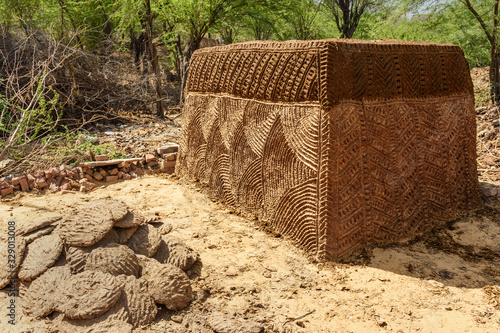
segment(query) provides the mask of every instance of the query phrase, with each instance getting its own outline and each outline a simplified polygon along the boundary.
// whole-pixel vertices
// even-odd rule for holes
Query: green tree
[[[374,4],[374,0],[322,0],[322,2],[331,12],[333,16],[341,38],[351,38],[356,30],[363,15],[368,8]]]

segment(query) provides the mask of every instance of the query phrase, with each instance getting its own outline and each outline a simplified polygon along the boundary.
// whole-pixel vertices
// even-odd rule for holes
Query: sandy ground
[[[174,312],[162,308],[153,324],[138,332],[214,332],[203,325],[204,320],[215,314],[229,318],[242,318],[262,324],[268,332],[500,332],[500,204],[492,201],[479,210],[425,235],[405,242],[368,250],[344,263],[318,263],[286,239],[275,237],[256,226],[255,221],[234,214],[226,208],[215,203],[193,185],[181,183],[174,178],[146,176],[141,179],[116,183],[89,193],[54,194],[42,195],[22,193],[11,199],[0,201],[0,221],[15,220],[20,227],[36,218],[70,213],[73,209],[93,199],[109,197],[123,199],[130,207],[146,214],[157,214],[166,222],[170,222],[174,228],[171,234],[183,240],[200,254],[202,262],[189,272],[195,295],[191,305],[185,310]],[[6,306],[11,301],[4,289],[0,294],[0,332],[58,332],[51,319],[38,321],[23,316],[17,299],[16,326],[7,323]],[[240,332],[237,326],[233,332]]]

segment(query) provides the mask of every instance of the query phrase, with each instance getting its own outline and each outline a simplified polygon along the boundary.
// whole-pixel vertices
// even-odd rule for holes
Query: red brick
[[[109,172],[110,175],[117,175],[119,172],[120,171],[116,168],[115,168],[110,171]]]
[[[86,192],[84,191],[89,191],[93,190],[96,186],[96,185],[84,179],[82,179],[81,178],[80,183],[81,184],[80,191]]]
[[[103,177],[105,177],[109,174],[103,169],[100,169],[99,172]]]
[[[59,176],[59,174],[60,172],[58,168],[53,167],[49,169],[51,170],[50,171],[54,178],[55,177]]]
[[[113,176],[107,176],[106,178],[106,182],[113,182],[118,180],[118,176],[114,175],[115,176],[111,175]]]
[[[104,155],[99,155],[95,156],[96,161],[107,161],[109,158],[109,154],[102,154]]]
[[[0,191],[2,197],[9,195],[14,193],[14,189],[13,188],[9,186],[10,187],[5,188],[1,190]]]
[[[53,175],[51,171],[49,170],[45,170],[44,172],[46,180],[47,179],[49,179],[53,177]]]
[[[45,177],[45,175],[44,171],[37,171],[34,176],[36,177],[34,178],[41,178]]]
[[[118,176],[118,179],[122,179],[123,177],[123,172],[119,171],[116,175]]]
[[[101,173],[100,173],[96,171],[96,172],[93,173],[93,177],[97,180],[99,181],[103,179],[104,178]]]
[[[35,182],[36,179],[34,175],[30,174],[27,174],[27,178],[29,183],[31,183]]]
[[[44,188],[48,186],[48,184],[44,178],[37,178],[35,181],[35,187],[40,189]]]
[[[172,167],[170,168],[161,169],[161,172],[164,173],[173,174],[175,172],[175,168]]]
[[[129,166],[129,163],[127,162],[121,162],[116,166],[119,168],[125,168]]]
[[[71,190],[72,188],[71,184],[67,183],[65,183],[61,185],[60,188],[62,190]]]
[[[123,173],[123,179],[126,180],[130,180],[132,177],[131,178],[130,174],[126,173]]]
[[[131,171],[128,173],[131,177],[132,178],[136,178],[137,174],[136,175],[135,171]]]
[[[52,183],[49,187],[50,192],[53,193],[58,192],[60,190],[56,183]]]
[[[21,189],[20,185],[16,185],[14,187],[13,185],[13,189],[16,191],[19,191]]]
[[[14,186],[19,185],[20,180],[26,177],[23,175],[20,176],[17,176],[12,179],[12,185]]]
[[[147,163],[156,159],[155,155],[151,154],[147,154],[146,153],[145,158],[146,163]]]
[[[28,182],[26,178],[27,177],[23,178],[19,181],[22,191],[29,191],[29,187]]]
[[[140,168],[138,168],[133,171],[138,175],[143,175],[143,170]]]
[[[177,144],[173,143],[169,143],[165,146],[157,148],[157,152],[160,156],[164,154],[169,153],[177,152],[179,148],[179,147]]]
[[[84,178],[85,178],[89,181],[93,181],[94,179],[92,176],[86,173],[84,174]]]
[[[8,182],[4,181],[1,183],[0,182],[0,187],[1,189],[10,187],[10,184]]]

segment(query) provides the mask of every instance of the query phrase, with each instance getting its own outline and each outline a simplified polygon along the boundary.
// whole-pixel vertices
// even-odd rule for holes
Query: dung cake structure
[[[393,241],[420,233],[475,207],[479,202],[476,163],[476,132],[473,89],[468,66],[461,49],[457,46],[420,42],[416,43],[388,40],[374,42],[332,39],[315,41],[251,42],[201,49],[192,56],[186,90],[183,126],[176,174],[206,183],[213,196],[238,209],[253,214],[321,259],[338,259],[369,245]]]

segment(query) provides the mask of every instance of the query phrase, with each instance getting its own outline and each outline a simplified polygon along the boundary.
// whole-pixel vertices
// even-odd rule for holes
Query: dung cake
[[[476,163],[476,131],[473,90],[468,65],[459,46],[421,42],[340,40],[332,39],[315,41],[249,42],[198,50],[192,55],[187,83],[181,140],[176,172],[179,176],[206,183],[212,196],[241,211],[252,214],[320,259],[336,260],[370,245],[389,242],[415,235],[473,209],[479,202]]]

